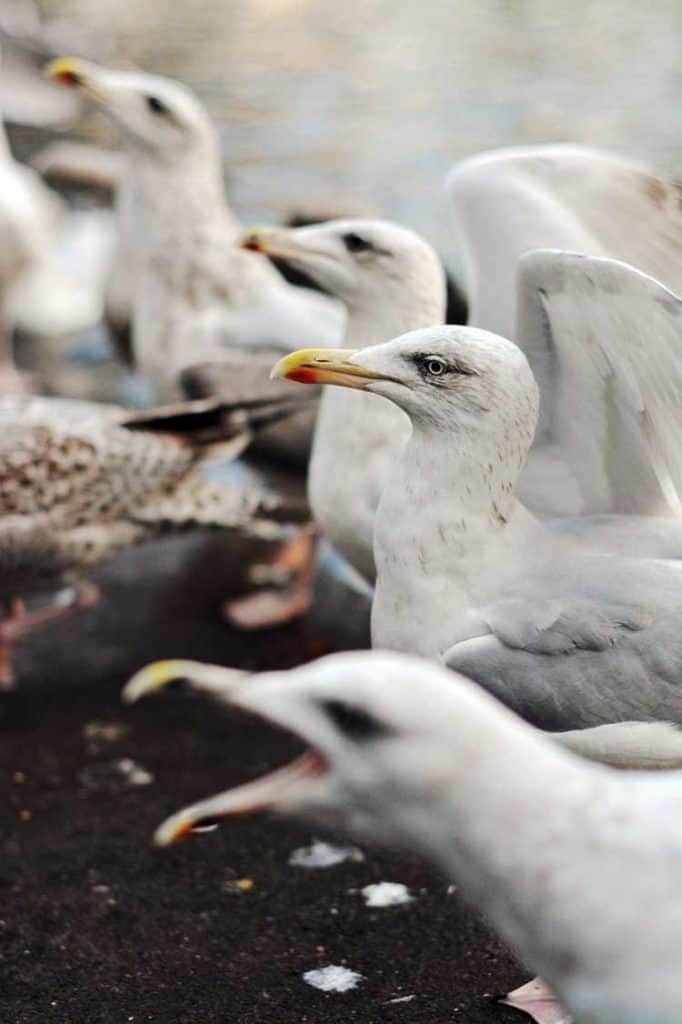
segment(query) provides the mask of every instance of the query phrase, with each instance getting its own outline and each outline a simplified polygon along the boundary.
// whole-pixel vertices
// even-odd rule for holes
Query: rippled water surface
[[[492,2],[368,0],[224,0],[43,0],[48,13],[78,17],[107,42],[113,59],[129,59],[148,69],[182,78],[198,91],[221,126],[231,199],[245,221],[263,220],[303,203],[331,209],[372,210],[405,221],[426,233],[444,252],[452,252],[451,227],[441,182],[450,164],[460,157],[482,149],[518,143],[570,139],[617,148],[648,158],[665,170],[678,171],[682,162],[682,45],[682,2],[667,0],[646,4],[599,0]]]

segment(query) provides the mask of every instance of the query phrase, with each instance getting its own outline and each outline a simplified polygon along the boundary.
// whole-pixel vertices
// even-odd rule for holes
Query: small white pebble
[[[303,974],[303,981],[321,991],[343,993],[354,989],[365,980],[364,976],[345,967],[337,965],[330,965],[326,967],[310,970]]]
[[[412,902],[414,898],[407,887],[403,883],[381,882],[365,886],[361,891],[366,905],[370,907],[391,907],[406,904]]]
[[[122,776],[126,778],[130,785],[137,786],[142,786],[151,784],[154,780],[153,775],[136,762],[129,758],[123,758],[118,763],[119,770]]]
[[[290,855],[288,863],[293,866],[308,869],[319,869],[328,868],[347,861],[354,861],[359,862],[364,861],[364,854],[358,848],[350,846],[336,846],[322,841],[314,840],[309,846],[296,849]]]

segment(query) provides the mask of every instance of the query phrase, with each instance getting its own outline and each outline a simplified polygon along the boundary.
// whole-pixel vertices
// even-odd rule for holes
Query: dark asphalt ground
[[[102,576],[103,599],[98,607],[65,624],[50,627],[19,651],[20,689],[2,702],[0,761],[0,1017],[1,1024],[233,1024],[267,1024],[375,1022],[511,1024],[524,1018],[484,998],[525,981],[528,976],[441,878],[415,858],[365,848],[366,860],[310,872],[287,864],[290,852],[320,834],[305,826],[261,816],[238,821],[167,851],[154,850],[149,841],[156,824],[177,807],[275,767],[296,752],[296,742],[257,723],[221,712],[200,698],[173,692],[124,709],[119,692],[129,673],[151,657],[191,656],[254,669],[288,666],[332,650],[367,645],[365,603],[328,580],[321,583],[315,610],[299,624],[257,635],[236,634],[217,618],[219,600],[240,590],[246,561],[232,540],[198,535],[151,545],[118,557]],[[303,982],[302,972],[332,963],[346,965],[367,978],[353,993],[324,995]],[[393,909],[369,910],[355,890],[377,880],[404,882],[418,896],[414,903]],[[131,756],[154,776],[149,785],[131,786],[107,774],[107,763]],[[122,724],[124,733],[114,740],[87,740],[83,730],[91,722]],[[230,894],[225,885],[246,877],[253,888]],[[400,996],[415,996],[411,1001],[389,1004]]]

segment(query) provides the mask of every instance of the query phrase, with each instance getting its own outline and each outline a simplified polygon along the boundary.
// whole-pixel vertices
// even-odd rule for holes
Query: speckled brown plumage
[[[0,600],[9,608],[13,599],[50,591],[80,581],[96,564],[118,550],[166,530],[198,525],[262,532],[264,519],[273,511],[273,498],[253,486],[224,487],[205,479],[197,470],[208,455],[239,455],[259,425],[281,414],[273,407],[245,408],[217,400],[184,403],[158,410],[134,412],[115,406],[56,398],[0,396]],[[14,603],[12,617],[0,622],[0,647],[20,636],[23,608]]]

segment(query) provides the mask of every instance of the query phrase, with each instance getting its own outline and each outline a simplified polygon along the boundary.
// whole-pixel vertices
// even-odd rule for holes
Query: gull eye
[[[156,114],[166,114],[169,112],[167,107],[157,96],[149,95],[146,98],[146,102],[149,110]]]
[[[357,741],[369,740],[375,738],[390,735],[390,730],[379,721],[363,709],[351,705],[343,701],[337,700],[326,700],[320,702],[320,706],[341,733],[348,738]]]
[[[426,371],[431,377],[439,377],[444,375],[448,369],[448,363],[443,359],[436,356],[429,356],[425,358],[423,365]]]
[[[351,232],[342,236],[342,239],[348,251],[353,253],[367,251],[371,251],[373,248],[372,244],[357,233]]]

